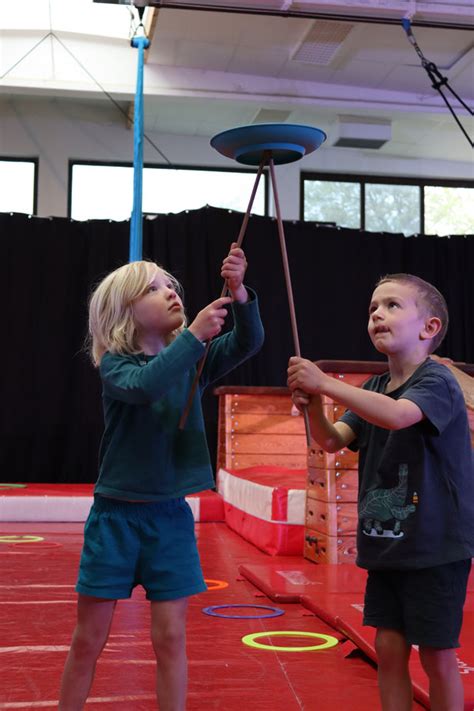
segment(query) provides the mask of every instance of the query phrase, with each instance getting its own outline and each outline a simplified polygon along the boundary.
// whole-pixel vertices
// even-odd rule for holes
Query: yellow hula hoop
[[[28,535],[0,535],[0,543],[13,544],[17,545],[20,544],[26,544],[39,542],[44,540],[44,538],[40,536]]]
[[[242,638],[242,642],[248,646],[259,649],[289,652],[298,652],[319,651],[331,648],[338,644],[338,639],[328,635],[317,633],[298,631],[270,631],[268,632],[248,634]],[[262,644],[254,640],[264,637],[272,637],[274,636],[309,637],[324,640],[321,644],[302,647],[292,647],[276,646],[269,644]]]

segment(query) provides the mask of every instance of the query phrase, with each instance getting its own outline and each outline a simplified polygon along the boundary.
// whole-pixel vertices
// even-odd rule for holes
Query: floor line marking
[[[68,651],[70,647],[69,645],[21,645],[17,646],[0,647],[0,654],[14,653],[59,652]],[[119,648],[126,648],[132,646],[151,646],[151,642],[148,638],[143,641],[113,642],[108,642],[104,649],[104,653],[112,651]]]
[[[130,695],[111,697],[92,697],[88,699],[88,703],[115,703],[125,701],[139,701],[156,700],[156,694],[141,694],[139,695]],[[57,708],[58,700],[54,701],[49,701],[9,702],[0,702],[0,709],[20,709],[43,708],[49,708],[47,707]]]
[[[0,605],[35,605],[42,604],[40,605],[53,604],[76,604],[77,600],[75,598],[70,600],[46,600],[30,601],[32,600],[24,601],[0,601]]]
[[[57,584],[19,584],[17,585],[0,585],[0,589],[18,589],[25,588],[29,589],[34,588],[67,588],[74,589],[75,585]]]

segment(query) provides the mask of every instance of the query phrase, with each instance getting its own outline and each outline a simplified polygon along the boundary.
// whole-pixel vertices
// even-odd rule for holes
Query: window
[[[301,207],[302,219],[335,223],[339,226],[378,232],[401,233],[406,236],[420,233],[436,235],[459,234],[474,234],[474,181],[438,181],[423,179],[376,177],[370,178],[344,175],[301,173]]]
[[[38,163],[37,159],[17,158],[0,157],[0,212],[13,212],[31,214],[35,214],[37,207],[36,203],[37,197],[37,167]]]
[[[167,213],[199,208],[208,204],[214,206],[245,212],[247,207],[255,180],[256,171],[242,170],[222,170],[179,168],[167,168],[144,166],[142,208],[143,213]],[[133,167],[128,165],[110,165],[75,162],[70,161],[70,203],[69,214],[75,220],[100,219],[124,220],[130,218],[133,204]],[[256,214],[266,214],[267,196],[266,175],[260,181],[252,210]]]
[[[304,220],[312,220],[320,222],[331,222],[344,227],[359,228],[361,219],[360,208],[360,184],[353,182],[338,182],[318,180],[305,180],[304,185]]]
[[[420,233],[421,229],[420,220],[420,187],[411,185],[403,185],[368,183],[365,187],[365,229],[374,232],[381,232],[402,233],[406,235]]]
[[[425,216],[425,230],[427,234],[445,235],[450,234],[474,234],[474,188],[437,186],[426,186],[424,190]]]

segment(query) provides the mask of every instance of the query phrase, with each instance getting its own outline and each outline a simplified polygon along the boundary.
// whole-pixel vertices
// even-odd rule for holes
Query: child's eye
[[[157,287],[153,285],[150,285],[147,290],[147,294],[148,293],[152,292],[157,291]]]
[[[392,302],[389,303],[389,308],[397,307],[398,309],[399,305],[397,302],[392,301]]]

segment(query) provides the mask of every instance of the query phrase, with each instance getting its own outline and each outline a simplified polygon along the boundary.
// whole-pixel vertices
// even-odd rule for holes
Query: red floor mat
[[[221,524],[207,523],[195,526],[203,568],[211,590],[192,599],[188,616],[189,692],[187,711],[241,711],[246,708],[261,711],[314,711],[321,708],[361,711],[379,708],[375,669],[362,658],[350,654],[353,647],[336,631],[299,604],[278,602],[277,606],[285,610],[283,616],[267,619],[220,619],[204,614],[202,609],[210,605],[276,605],[239,574],[238,566],[265,566],[273,561]],[[0,709],[56,709],[59,681],[75,620],[75,599],[74,586],[82,539],[82,524],[33,524],[7,523],[0,526],[0,655],[3,681],[0,686]],[[118,603],[109,641],[98,664],[95,682],[86,708],[95,711],[151,711],[156,708],[154,693],[154,661],[149,638],[149,607],[141,590],[137,590],[131,600]],[[275,630],[307,631],[334,636],[342,641],[337,647],[319,652],[290,653],[253,649],[242,644],[241,637],[252,632],[270,632]],[[303,558],[291,560],[296,575],[305,568]],[[287,638],[288,646],[307,645],[307,639]],[[265,638],[269,644],[280,644],[280,638]]]
[[[370,658],[376,661],[374,645],[374,629],[362,625],[363,600],[366,572],[352,565],[317,565],[296,559],[286,559],[259,565],[240,565],[240,572],[273,601],[299,602],[305,608],[312,611],[321,619],[346,636]],[[462,646],[458,652],[458,662],[465,689],[465,711],[474,711],[474,575],[471,575],[465,609],[464,622],[460,640]],[[418,653],[415,647],[410,662],[415,698],[424,705],[429,706],[427,682],[427,678],[422,668]]]
[[[34,522],[38,521],[45,522],[59,521],[68,522],[81,522],[86,520],[93,500],[93,484],[24,484],[0,483],[0,522]],[[224,503],[221,496],[214,491],[208,490],[185,497],[192,509],[195,521],[200,522],[224,522]]]
[[[225,507],[225,521],[230,528],[264,552],[272,556],[291,555],[302,555],[304,546],[304,527],[307,471],[261,465],[262,466],[233,470],[219,469],[217,477],[217,489],[223,498]]]

